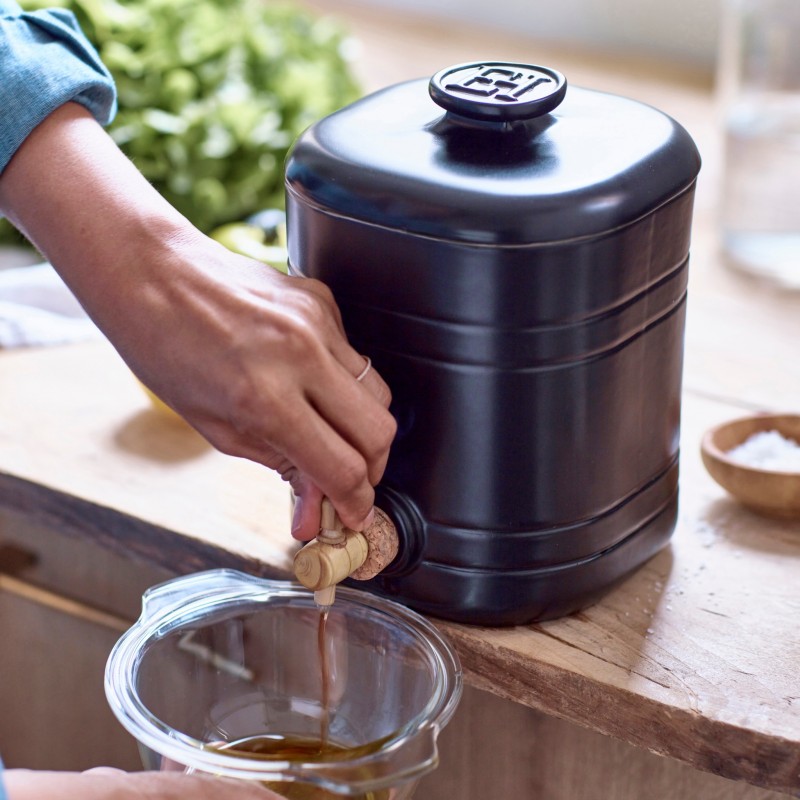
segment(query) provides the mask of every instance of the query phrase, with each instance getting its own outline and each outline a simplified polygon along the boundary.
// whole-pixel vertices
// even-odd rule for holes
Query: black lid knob
[[[431,78],[429,85],[430,97],[441,107],[457,115],[471,119],[501,123],[528,119],[548,113],[560,104],[566,93],[567,83],[565,77],[558,71],[542,66],[502,62],[473,62],[453,66],[443,69]]]

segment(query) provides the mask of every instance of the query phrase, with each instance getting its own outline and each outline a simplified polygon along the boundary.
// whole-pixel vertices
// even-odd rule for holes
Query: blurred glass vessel
[[[718,79],[723,115],[725,157],[721,205],[723,245],[732,266],[793,288],[800,288],[800,4],[793,0],[726,0],[720,54]]]

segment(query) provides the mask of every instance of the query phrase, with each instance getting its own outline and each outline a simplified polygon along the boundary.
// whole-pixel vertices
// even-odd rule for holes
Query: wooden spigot
[[[360,532],[344,527],[329,499],[323,497],[320,534],[296,554],[294,560],[294,570],[297,580],[306,587],[314,591],[317,604],[326,607],[333,603],[336,585],[348,577],[360,580],[366,580],[375,576],[396,557],[398,549],[398,539],[396,527],[381,509],[375,508],[375,520],[366,531]]]

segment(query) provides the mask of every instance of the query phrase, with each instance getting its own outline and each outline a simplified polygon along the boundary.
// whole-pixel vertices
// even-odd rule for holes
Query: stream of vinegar
[[[317,641],[320,666],[321,693],[320,738],[320,748],[323,753],[328,748],[330,718],[330,672],[328,660],[327,635],[327,624],[329,613],[329,607],[320,607],[319,614]]]
[[[275,734],[257,735],[215,746],[216,750],[237,756],[262,760],[323,761],[340,756],[351,759],[367,756],[381,749],[384,740],[378,740],[356,747],[344,747],[330,740],[330,699],[332,682],[328,623],[330,606],[319,606],[319,616],[317,626],[317,641],[321,686],[319,739]],[[340,796],[321,788],[300,782],[274,781],[264,781],[263,785],[289,800],[335,800]],[[392,790],[382,789],[352,796],[349,800],[389,800]]]

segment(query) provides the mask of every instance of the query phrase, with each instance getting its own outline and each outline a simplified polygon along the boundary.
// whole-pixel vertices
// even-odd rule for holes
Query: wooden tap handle
[[[324,497],[322,508],[321,531],[319,536],[300,550],[294,557],[294,572],[297,579],[304,586],[316,592],[334,586],[348,577],[364,580],[374,577],[395,558],[398,551],[398,538],[395,526],[382,510],[375,508],[375,522],[362,533],[343,527],[330,501]]]
[[[294,557],[294,571],[298,581],[311,590],[318,591],[338,584],[363,564],[367,557],[368,549],[367,541],[363,534],[347,529],[344,533],[343,541],[339,543],[330,543],[322,539],[313,540],[299,551]]]
[[[375,520],[363,533],[368,545],[368,552],[365,561],[348,576],[357,580],[367,580],[373,578],[392,562],[397,555],[399,548],[399,537],[396,527],[388,515],[379,508],[375,507]]]
[[[338,545],[344,543],[346,536],[343,524],[339,518],[331,501],[325,496],[322,501],[321,512],[321,520],[320,531],[317,537],[317,541]]]

